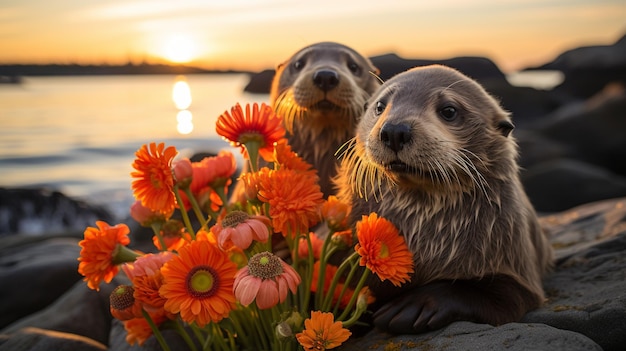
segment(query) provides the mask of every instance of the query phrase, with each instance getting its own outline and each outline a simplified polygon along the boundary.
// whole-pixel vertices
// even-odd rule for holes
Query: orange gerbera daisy
[[[212,230],[217,236],[219,245],[222,250],[226,250],[233,245],[243,250],[247,249],[251,245],[253,241],[267,242],[269,235],[269,229],[270,221],[268,217],[257,215],[251,215],[242,211],[233,211],[226,214],[222,221],[215,225]]]
[[[294,235],[298,233],[308,233],[310,227],[318,223],[320,219],[319,210],[324,201],[323,195],[317,182],[317,178],[309,174],[287,169],[282,169],[259,174],[259,189],[258,198],[262,201],[270,204],[270,215],[275,232],[280,232],[285,236],[289,234]]]
[[[234,292],[237,299],[242,305],[247,306],[255,300],[259,309],[265,309],[273,307],[280,302],[284,302],[287,296],[288,289],[295,294],[301,279],[297,272],[290,266],[277,256],[269,252],[261,252],[250,258],[248,265],[243,268],[237,273],[234,284]]]
[[[84,232],[84,239],[79,242],[79,246],[82,248],[80,252],[78,272],[84,276],[89,288],[99,290],[99,285],[102,280],[108,284],[120,269],[116,265],[126,262],[134,261],[139,255],[126,247],[130,242],[128,235],[130,231],[127,225],[123,224],[112,226],[103,221],[96,221],[97,228],[93,227],[88,227]]]
[[[395,286],[399,286],[403,283],[410,280],[410,274],[414,272],[414,263],[412,255],[408,248],[404,239],[393,224],[384,218],[379,218],[376,213],[372,213],[368,216],[364,215],[361,221],[357,222],[356,226],[356,230],[359,243],[356,244],[355,249],[361,257],[360,262],[360,266],[365,266],[377,275],[382,281],[389,279]]]
[[[267,161],[270,162],[272,158],[274,143],[284,137],[285,131],[280,118],[275,115],[273,109],[263,102],[260,106],[256,102],[252,105],[246,104],[245,112],[239,103],[231,108],[231,114],[227,111],[220,115],[216,123],[216,132],[227,140],[234,146],[240,146],[245,157],[246,151],[255,157],[257,152]]]
[[[180,249],[179,255],[167,262],[161,269],[164,279],[163,284],[159,290],[160,295],[167,300],[164,306],[165,310],[174,314],[179,313],[183,321],[190,323],[195,322],[198,326],[202,327],[211,322],[217,322],[226,317],[235,306],[235,298],[233,292],[233,279],[237,271],[235,264],[229,260],[229,255],[207,240],[196,240]]]
[[[334,316],[331,312],[311,311],[311,318],[304,320],[305,328],[301,333],[296,334],[296,337],[301,346],[307,351],[315,351],[332,349],[339,346],[349,338],[351,333],[348,329],[344,328],[341,321],[334,322]]]
[[[132,188],[135,198],[141,201],[143,205],[155,211],[159,211],[165,213],[172,211],[176,205],[175,196],[173,192],[174,180],[172,169],[172,160],[176,156],[177,152],[176,148],[172,146],[165,148],[165,143],[150,143],[149,147],[144,144],[136,153],[136,158],[132,165],[136,171],[131,172],[131,176],[136,179],[132,183]]]
[[[234,156],[231,152],[223,150],[219,152],[216,156],[205,157],[201,161],[191,163],[192,173],[191,182],[188,188],[202,207],[209,206],[213,211],[217,211],[222,202],[219,196],[216,192],[217,191],[225,195],[232,181],[231,178],[237,170],[236,160]],[[183,201],[184,205],[187,210],[191,209],[189,200],[185,192],[181,190],[179,192]],[[211,206],[215,204],[218,206]]]

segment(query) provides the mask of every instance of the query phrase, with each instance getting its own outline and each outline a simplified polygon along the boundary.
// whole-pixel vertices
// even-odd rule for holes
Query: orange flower
[[[334,231],[344,230],[347,226],[347,222],[350,211],[350,206],[347,204],[339,201],[336,196],[330,195],[325,203],[321,206],[321,213],[322,217],[326,220],[329,228]]]
[[[163,279],[160,269],[164,264],[175,256],[172,252],[167,251],[156,254],[147,254],[139,258],[134,262],[123,265],[122,268],[128,277],[132,281],[134,288],[134,292],[133,296],[135,300],[139,301],[146,310],[150,312],[155,312],[163,308],[166,300],[159,295],[159,289],[162,285]]]
[[[396,227],[390,222],[383,218],[379,218],[376,213],[372,213],[368,216],[364,215],[361,221],[357,222],[356,227],[357,235],[359,242],[356,244],[355,249],[361,257],[360,262],[360,266],[365,266],[377,275],[382,281],[389,279],[395,286],[399,286],[403,283],[410,280],[410,274],[414,272],[414,264],[412,256],[403,237],[399,233]]]
[[[229,260],[228,255],[213,244],[207,240],[196,240],[180,249],[179,255],[167,262],[161,269],[164,280],[163,284],[159,290],[160,295],[167,300],[164,306],[165,310],[174,314],[179,313],[183,321],[190,323],[195,322],[198,326],[202,327],[211,322],[217,322],[226,317],[235,306],[235,298],[233,292],[233,278],[237,272],[235,264]]]
[[[126,340],[129,345],[133,345],[136,343],[141,346],[142,346],[149,337],[153,335],[153,331],[145,318],[135,318],[123,322],[125,330],[127,331]],[[163,313],[149,313],[152,320],[158,326],[164,322],[168,319]]]
[[[338,246],[341,248],[345,248],[352,247],[354,239],[353,238],[353,234],[352,229],[346,229],[348,230],[339,231],[332,234],[331,241],[333,244]]]
[[[294,152],[292,151],[291,146],[287,143],[287,139],[282,139],[275,144],[274,153],[274,161],[280,165],[280,168],[292,169],[297,171],[306,172],[310,173],[315,176],[317,175],[317,170],[314,169],[311,164],[308,163]]]
[[[313,255],[314,259],[319,259],[321,255],[321,252],[324,241],[317,236],[314,232],[310,232],[309,235],[311,241],[311,245],[313,250]],[[309,251],[308,243],[306,237],[301,237],[299,241],[298,249],[298,253],[299,257],[304,258],[308,257]]]
[[[173,192],[174,180],[172,169],[172,160],[176,156],[177,152],[176,148],[172,146],[165,148],[164,143],[150,143],[149,147],[144,144],[136,153],[136,158],[132,165],[136,171],[131,172],[131,176],[136,179],[132,182],[132,186],[134,197],[141,201],[143,205],[155,211],[159,211],[165,213],[172,211],[176,205],[175,196]]]
[[[174,219],[170,219],[161,226],[160,233],[166,248],[162,248],[159,240],[156,235],[152,237],[153,243],[158,250],[178,251],[180,248],[188,243],[192,240],[191,236],[185,229],[183,223],[179,220]]]
[[[160,211],[155,211],[145,206],[138,200],[131,205],[130,210],[130,214],[132,218],[138,222],[141,226],[150,228],[153,223],[162,223],[168,220],[173,214],[174,208],[169,211],[165,213]]]
[[[125,321],[130,319],[143,317],[142,314],[142,303],[134,298],[134,289],[132,286],[124,285],[120,285],[114,289],[110,295],[110,311],[113,316],[119,320]]]
[[[225,250],[233,245],[243,250],[247,249],[251,245],[253,241],[266,242],[269,237],[269,229],[270,221],[266,216],[252,215],[242,211],[232,211],[227,214],[222,221],[215,225],[212,229],[217,235],[219,247],[223,250]]]
[[[102,221],[97,221],[96,224],[99,228],[89,227],[84,231],[84,239],[79,242],[79,246],[82,248],[80,254],[78,272],[84,276],[89,288],[99,290],[99,285],[102,280],[108,284],[120,269],[116,265],[126,262],[134,261],[138,254],[125,247],[131,242],[128,237],[129,229],[125,224],[120,224],[112,226]]]
[[[305,320],[305,330],[295,336],[302,347],[307,351],[328,350],[339,346],[350,337],[351,333],[348,329],[344,328],[342,322],[339,321],[335,322],[333,314],[329,312],[311,311],[311,318]]]
[[[287,296],[288,289],[294,294],[301,281],[300,277],[294,269],[277,256],[269,252],[262,252],[255,255],[249,260],[248,265],[240,270],[235,277],[234,288],[234,292],[237,299],[242,305],[247,306],[255,300],[259,309],[265,309],[273,307],[280,302],[284,302]]]
[[[324,201],[316,178],[312,177],[308,174],[286,169],[282,169],[259,174],[259,192],[258,197],[262,201],[270,204],[270,215],[275,232],[280,232],[285,236],[290,233],[293,237],[297,233],[308,233],[310,227],[318,223],[320,219],[319,210]]]
[[[246,172],[240,175],[239,180],[241,182],[244,184],[244,189],[245,199],[239,198],[238,201],[242,201],[247,200],[251,202],[258,203],[259,199],[258,198],[259,183],[260,179],[269,176],[270,169],[267,167],[262,167],[256,172]]]
[[[228,187],[232,182],[231,178],[237,170],[236,160],[234,156],[231,152],[223,150],[219,152],[217,156],[204,157],[201,161],[191,163],[192,179],[189,188],[202,207],[210,205],[213,211],[217,211],[218,207],[223,204],[216,191],[222,192],[226,195]],[[188,211],[190,208],[190,204],[185,191],[179,191],[185,207]],[[213,202],[218,206],[212,206]]]
[[[285,131],[280,118],[275,115],[271,107],[263,103],[259,106],[256,102],[252,106],[246,105],[245,113],[240,104],[237,104],[231,108],[231,114],[227,111],[220,115],[216,123],[216,132],[227,140],[234,146],[240,146],[244,154],[247,158],[246,151],[254,155],[257,150],[266,161],[271,162],[274,145],[274,143],[284,137]],[[250,148],[252,144],[256,144],[257,149],[253,150]]]

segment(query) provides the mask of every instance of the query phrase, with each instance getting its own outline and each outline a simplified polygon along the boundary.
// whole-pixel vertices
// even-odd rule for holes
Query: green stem
[[[332,303],[332,299],[334,294],[334,291],[339,280],[345,270],[349,265],[352,266],[352,262],[356,260],[359,256],[357,252],[355,252],[345,260],[341,264],[338,268],[336,273],[332,280],[328,291],[328,295],[325,298],[322,307],[324,311],[329,311]]]
[[[184,189],[185,193],[190,202],[192,208],[197,218],[201,225],[201,227],[205,228],[208,222],[203,213],[195,197],[191,191],[192,190],[188,187]]]
[[[355,289],[355,291],[353,295],[348,304],[341,315],[337,320],[342,320],[347,317],[347,315],[352,308],[355,302],[358,297],[360,291],[363,287],[370,273],[370,269],[366,269],[358,283]]]
[[[332,256],[337,249],[336,246],[329,249],[328,247],[331,240],[332,232],[325,238],[325,240],[322,249],[320,260],[320,267],[319,276],[317,284],[317,291],[316,296],[315,307],[317,310],[321,310],[324,299],[324,293],[323,288],[324,288],[326,268],[328,259]]]
[[[114,250],[113,249],[112,255],[111,262],[116,265],[128,262],[134,262],[138,257],[143,256],[135,251],[125,246],[118,243]]]
[[[167,251],[167,247],[164,240],[162,235],[161,234],[161,223],[152,223],[151,227],[154,233],[158,240],[161,247],[161,251]]]
[[[179,192],[179,189],[177,185],[174,185],[174,191],[173,189],[178,205],[179,203],[179,210],[180,210],[183,221],[187,230],[190,234],[193,240],[194,239],[195,241],[195,232],[192,226],[187,212]]]
[[[306,239],[308,248],[308,264],[306,268],[306,284],[304,284],[304,298],[302,304],[304,308],[309,309],[309,303],[311,295],[311,289],[310,289],[312,282],[314,268],[314,260],[313,249],[311,240],[310,235],[306,235]],[[298,242],[299,244],[299,239]]]
[[[186,330],[184,328],[180,323],[181,322],[177,320],[175,324],[175,328],[178,333],[184,340],[190,348],[193,351],[197,351],[197,349],[193,341]]]
[[[142,314],[145,319],[149,325],[155,337],[164,351],[171,351],[167,343],[163,337],[160,331],[150,316],[146,311],[142,309]]]

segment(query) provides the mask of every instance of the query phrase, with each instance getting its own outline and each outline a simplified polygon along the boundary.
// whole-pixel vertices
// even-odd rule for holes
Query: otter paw
[[[408,292],[402,296],[384,305],[374,313],[374,325],[380,329],[397,334],[413,334],[441,328],[455,321],[468,318],[468,306],[465,306],[465,302],[449,294],[443,293],[437,289],[427,289],[423,290],[418,289]]]

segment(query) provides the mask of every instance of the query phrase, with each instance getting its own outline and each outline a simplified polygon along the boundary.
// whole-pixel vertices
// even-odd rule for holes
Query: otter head
[[[361,196],[366,195],[386,181],[400,187],[426,190],[430,193],[456,193],[476,191],[485,192],[491,179],[504,179],[515,165],[516,149],[515,143],[509,134],[513,127],[509,116],[499,105],[479,84],[453,69],[438,65],[433,65],[412,69],[397,75],[383,84],[376,94],[369,99],[367,108],[358,126],[355,139],[345,153],[344,168],[351,169],[352,185]]]
[[[339,133],[338,137],[352,137],[357,121],[363,110],[364,103],[380,85],[376,77],[378,71],[369,60],[347,46],[330,42],[322,42],[303,48],[277,67],[270,94],[270,100],[277,114],[283,117],[286,129],[291,133],[299,132],[303,130],[318,135]]]

